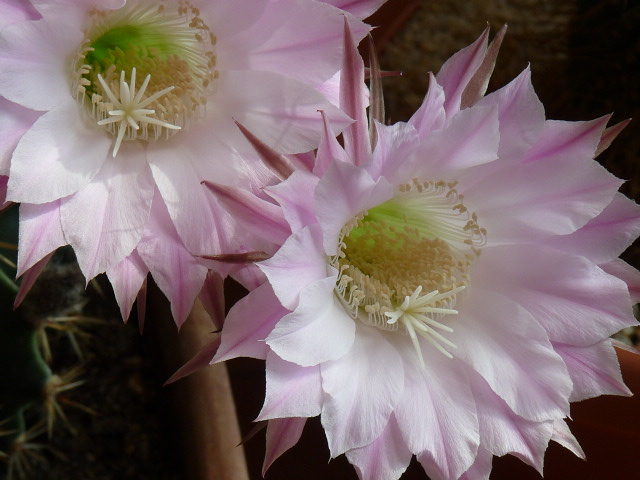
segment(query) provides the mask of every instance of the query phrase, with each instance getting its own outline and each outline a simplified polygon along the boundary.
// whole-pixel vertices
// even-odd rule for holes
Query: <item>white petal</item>
[[[293,311],[298,305],[301,292],[310,284],[316,281],[327,277],[330,273],[328,262],[322,247],[322,232],[317,224],[306,227],[290,236],[280,249],[272,258],[260,263],[259,268],[264,272],[283,306]]]
[[[321,421],[326,433],[332,458],[348,450],[371,444],[382,434],[402,393],[404,384],[403,364],[400,356],[393,345],[387,341],[383,333],[375,328],[358,325],[357,334],[352,347],[348,353],[338,360],[326,363],[321,366],[323,389],[327,397],[323,406]]]
[[[199,263],[186,249],[178,235],[160,195],[156,190],[153,202],[148,225],[137,247],[137,251],[151,273],[158,286],[170,301],[173,318],[179,327],[183,324],[192,308],[195,300],[201,289],[207,274],[208,269]]]
[[[73,101],[70,83],[71,67],[70,59],[82,41],[83,35],[78,25],[71,24],[61,25],[58,22],[43,20],[27,21],[11,25],[3,30],[0,39],[0,94],[14,102],[34,110],[44,111],[56,108],[63,102]]]
[[[265,476],[267,470],[277,458],[296,444],[302,435],[303,429],[307,419],[305,418],[285,418],[281,419],[273,419],[268,422],[266,437],[265,457],[262,469],[262,475]]]
[[[340,301],[334,293],[335,276],[318,280],[310,284],[301,292],[299,304],[295,311],[284,316],[269,335],[266,342],[272,350],[285,360],[304,366],[312,366],[331,360],[339,359],[346,354],[353,345],[356,327],[355,322],[346,312]]]
[[[394,417],[392,415],[383,432],[369,445],[347,451],[346,456],[355,467],[361,480],[398,480],[409,465],[412,455],[411,451],[406,446]]]
[[[322,382],[319,366],[304,367],[284,361],[272,352],[267,354],[266,365],[266,388],[265,401],[261,411],[256,420],[263,420],[275,418],[294,417],[312,417],[320,414],[323,399]]]
[[[329,168],[317,186],[315,194],[315,212],[323,231],[323,243],[326,255],[336,255],[339,235],[344,225],[355,216],[363,211],[378,205],[393,197],[393,188],[383,177],[375,182],[365,170],[344,162],[335,161]]]
[[[559,344],[553,344],[556,350],[566,363],[570,375],[573,381],[574,388],[569,401],[578,401],[606,394],[631,396],[631,392],[623,382],[617,355],[608,338],[593,345],[583,347]]]
[[[40,113],[22,107],[0,96],[0,130],[3,136],[0,145],[0,175],[8,175],[10,170],[10,163],[13,152],[21,136],[30,128],[40,115]]]
[[[113,288],[116,300],[120,308],[120,312],[122,317],[125,322],[128,320],[131,309],[147,276],[148,269],[135,249],[130,255],[125,258],[118,264],[107,270],[107,276]]]
[[[515,413],[530,420],[543,421],[567,416],[569,408],[568,398],[572,389],[572,384],[564,363],[552,347],[545,332],[526,311],[508,299],[481,289],[474,284],[469,290],[470,295],[455,307],[461,312],[458,316],[451,316],[448,325],[455,330],[447,337],[459,347],[454,352],[485,379],[491,387],[509,406]],[[532,370],[531,365],[537,366]]]
[[[64,236],[60,219],[60,200],[44,204],[28,204],[24,203],[20,205],[19,236],[19,244],[17,276],[20,276],[45,256],[59,247],[68,244]]]
[[[133,145],[121,152],[121,156],[115,159],[110,158],[92,181],[78,192],[62,201],[61,217],[66,239],[74,248],[80,267],[87,278],[92,278],[117,264],[132,252],[141,238],[148,221],[154,190],[153,180],[147,163],[145,150],[139,145]]]
[[[303,83],[275,73],[259,71],[232,71],[220,75],[218,90],[219,109],[239,122],[271,147],[283,153],[295,153],[306,152],[319,146],[322,128],[322,117],[318,111],[323,110],[331,122],[332,126],[337,133],[341,131],[352,121],[313,88]]]
[[[466,365],[456,359],[450,359],[431,348],[422,348],[425,355],[425,368],[421,365],[408,338],[403,338],[404,374],[404,391],[396,408],[395,415],[405,440],[411,451],[415,453],[429,475],[433,478],[456,478],[469,468],[474,460],[479,441],[479,429],[475,401],[469,386],[466,371]]]
[[[266,359],[269,349],[265,340],[279,320],[289,312],[280,304],[269,283],[265,282],[236,303],[229,312],[225,321],[222,333],[222,341],[217,353],[212,362],[219,362],[242,356],[262,359]]]
[[[23,136],[15,149],[11,164],[9,187],[9,200],[30,203],[45,203],[64,197],[77,191],[90,182],[100,169],[108,155],[113,140],[99,127],[87,124],[87,119],[76,103],[72,101],[61,104],[55,109],[41,116]]]
[[[482,446],[496,456],[502,456],[506,454],[512,454],[538,470],[542,475],[542,470],[544,455],[552,435],[554,420],[538,422],[525,419],[516,415],[502,399],[498,397],[488,384],[478,375],[470,375],[473,393],[477,407]]]
[[[505,296],[525,309],[533,316],[534,321],[543,327],[552,341],[573,345],[587,346],[595,343],[626,327],[636,323],[632,315],[627,285],[621,280],[608,274],[585,258],[534,244],[485,248],[476,263],[472,288],[477,285]]]

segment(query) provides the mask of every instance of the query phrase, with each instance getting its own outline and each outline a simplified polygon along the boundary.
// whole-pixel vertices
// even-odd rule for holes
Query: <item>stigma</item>
[[[174,89],[174,86],[168,87],[148,97],[143,96],[150,80],[151,74],[147,75],[138,92],[135,91],[136,83],[136,67],[132,71],[129,85],[125,80],[125,72],[121,71],[119,93],[118,97],[113,93],[100,74],[98,74],[98,79],[114,109],[105,111],[110,117],[99,120],[97,124],[101,126],[113,126],[113,133],[117,129],[116,139],[112,156],[116,157],[122,141],[125,137],[129,140],[135,140],[140,135],[147,139],[149,125],[179,131],[181,127],[150,116],[155,114],[155,110],[145,108],[153,102]]]

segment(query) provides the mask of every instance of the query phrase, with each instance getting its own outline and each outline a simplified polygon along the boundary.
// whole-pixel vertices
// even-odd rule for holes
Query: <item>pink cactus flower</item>
[[[351,120],[336,108],[344,16],[360,38],[370,29],[354,16],[327,3],[310,0],[165,0],[33,0],[34,11],[27,2],[3,0],[3,25],[0,34],[0,195],[20,205],[19,274],[39,266],[57,247],[70,243],[87,280],[106,270],[125,319],[148,271],[171,301],[174,317],[179,324],[184,320],[207,275],[207,267],[195,260],[192,254],[219,252],[244,247],[229,240],[245,236],[200,183],[204,180],[251,189],[271,180],[233,121],[238,120],[271,146],[287,153],[306,152],[318,146],[322,124],[316,112],[324,109],[341,131]],[[376,8],[379,2],[364,2],[369,8],[353,10],[358,16]]]
[[[544,452],[552,439],[579,455],[583,452],[565,423],[571,402],[603,394],[628,395],[609,335],[635,323],[630,292],[638,290],[638,273],[617,257],[640,232],[640,207],[617,192],[621,182],[592,159],[618,129],[606,130],[607,117],[585,122],[546,121],[544,110],[531,85],[529,68],[501,90],[483,95],[504,30],[488,48],[488,30],[476,42],[454,55],[432,79],[423,104],[407,123],[367,125],[362,101],[363,65],[352,45],[344,59],[342,107],[358,121],[344,132],[344,149],[335,139],[327,121],[313,174],[296,170],[285,182],[266,190],[282,207],[281,223],[293,232],[274,256],[258,265],[269,280],[241,300],[228,315],[214,362],[242,356],[266,359],[266,398],[258,420],[268,420],[265,467],[298,441],[307,417],[320,415],[332,458],[344,453],[362,479],[390,480],[400,478],[414,454],[431,480],[489,479],[492,457],[512,454],[542,472]]]

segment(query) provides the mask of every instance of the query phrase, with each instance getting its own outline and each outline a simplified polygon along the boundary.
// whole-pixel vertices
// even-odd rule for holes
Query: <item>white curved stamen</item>
[[[464,289],[463,285],[441,294],[438,289],[421,296],[422,285],[419,285],[411,295],[406,297],[402,304],[395,311],[385,312],[385,316],[389,318],[387,324],[394,324],[400,321],[409,335],[422,366],[424,366],[424,362],[418,335],[431,343],[436,349],[449,358],[454,358],[441,344],[447,345],[452,348],[457,348],[456,345],[439,333],[436,329],[450,333],[454,330],[432,318],[434,314],[458,314],[457,310],[435,306],[440,302],[452,298]]]
[[[117,135],[113,151],[113,157],[116,156],[121,144],[128,129],[139,130],[141,124],[151,124],[174,130],[180,130],[182,127],[148,116],[155,114],[155,110],[144,108],[176,87],[170,86],[160,91],[143,100],[144,93],[149,83],[150,75],[147,75],[137,94],[135,89],[136,77],[136,71],[135,66],[132,71],[129,85],[125,80],[125,71],[121,72],[119,87],[119,98],[117,98],[99,73],[97,77],[105,93],[115,108],[107,112],[111,117],[100,120],[96,123],[100,126],[119,122]]]

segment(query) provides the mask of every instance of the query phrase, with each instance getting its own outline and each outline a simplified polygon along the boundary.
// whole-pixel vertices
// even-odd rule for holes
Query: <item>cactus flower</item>
[[[282,220],[293,232],[274,256],[258,264],[268,280],[230,310],[214,362],[243,355],[266,359],[266,398],[258,420],[268,420],[266,467],[300,437],[306,418],[320,415],[332,458],[345,453],[361,479],[399,479],[414,454],[431,479],[489,479],[492,457],[512,454],[542,472],[543,455],[551,439],[582,455],[581,449],[565,423],[571,402],[603,394],[628,395],[609,336],[628,325],[635,325],[630,289],[638,286],[638,274],[617,257],[640,232],[640,207],[617,192],[622,182],[593,160],[595,155],[609,141],[612,130],[605,130],[608,117],[585,122],[548,121],[526,69],[508,85],[488,95],[484,93],[499,41],[487,46],[488,30],[476,42],[454,55],[432,79],[424,103],[407,123],[367,125],[362,101],[363,66],[353,47],[345,57],[342,106],[358,121],[344,132],[344,148],[332,137],[330,120],[317,155],[315,173],[298,171],[267,191],[282,207]]]
[[[183,321],[208,272],[191,254],[233,250],[230,238],[239,234],[232,219],[199,184],[204,180],[250,188],[264,184],[267,173],[261,169],[252,149],[233,122],[241,121],[264,141],[286,153],[306,152],[318,146],[322,122],[316,112],[324,109],[341,130],[350,121],[336,106],[337,76],[341,60],[344,15],[362,38],[369,28],[352,15],[324,2],[284,0],[179,0],[44,0],[32,2],[40,18],[34,18],[26,3],[3,0],[12,13],[12,22],[0,31],[0,124],[4,132],[0,144],[0,176],[0,191],[8,201],[21,202],[19,274],[26,272],[62,244],[72,245],[86,279],[107,271],[125,319],[148,270],[169,298],[177,322]]]

